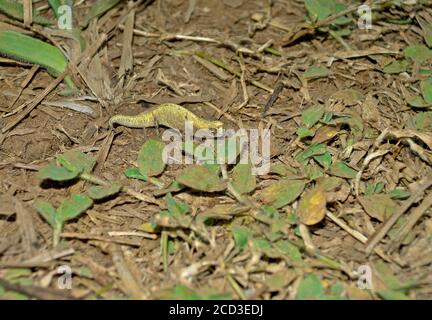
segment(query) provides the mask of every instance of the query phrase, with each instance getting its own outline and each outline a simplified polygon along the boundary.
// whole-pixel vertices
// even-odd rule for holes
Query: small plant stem
[[[126,186],[122,186],[122,191],[139,200],[150,203],[155,203],[157,204],[158,202],[154,197],[142,194]],[[100,178],[89,173],[82,173],[80,176],[81,179],[90,182],[94,184],[105,186],[108,186],[112,184],[112,182],[104,180]]]
[[[111,185],[109,184],[111,183],[100,178],[89,173],[82,173],[80,176],[80,178],[86,181],[90,182],[94,184],[105,186]]]
[[[61,225],[60,223],[53,227],[53,247],[55,247],[59,244],[60,240],[60,234],[62,230],[62,223]]]
[[[162,231],[161,242],[162,256],[164,273],[168,271],[168,234],[166,231]]]
[[[245,294],[238,284],[230,274],[227,274],[226,277],[228,281],[232,287],[233,289],[236,293],[242,300],[246,300],[247,298]]]

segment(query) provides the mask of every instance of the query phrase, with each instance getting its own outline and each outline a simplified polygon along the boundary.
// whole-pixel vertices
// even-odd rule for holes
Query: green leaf
[[[427,132],[432,132],[432,111],[428,111],[430,112],[420,112],[415,115],[413,119],[414,125],[417,130]]]
[[[220,173],[221,169],[219,164],[203,163],[202,166],[206,168],[213,173],[217,175]]]
[[[319,178],[324,176],[324,173],[318,165],[312,164],[307,164],[309,165],[304,165],[303,170],[305,176],[310,180],[315,180]]]
[[[322,144],[313,144],[306,149],[298,154],[295,158],[298,162],[302,164],[306,164],[307,160],[312,157],[317,155],[321,155],[325,153],[327,149],[326,145]]]
[[[344,180],[340,178],[336,177],[322,177],[324,178],[319,178],[317,181],[317,187],[321,187],[322,188],[327,192],[333,191],[340,187],[344,182]]]
[[[203,298],[202,297],[191,289],[183,285],[177,285],[174,287],[169,289],[165,289],[155,293],[156,299],[165,300],[200,300]]]
[[[149,177],[154,176],[161,174],[164,170],[166,164],[163,159],[163,155],[165,144],[159,140],[149,139],[144,143],[139,152],[137,161],[139,170],[141,174]]]
[[[302,300],[320,300],[325,298],[325,292],[320,280],[318,276],[314,274],[306,275],[300,283],[297,294],[297,299]]]
[[[297,173],[296,169],[289,167],[283,163],[278,163],[274,164],[271,164],[271,167],[270,172],[283,176],[297,177]]]
[[[380,296],[385,300],[409,300],[409,298],[403,292],[392,290],[380,290],[376,293]]]
[[[54,163],[51,163],[46,166],[41,168],[38,173],[38,178],[41,180],[47,180],[47,179],[55,181],[64,181],[71,180],[75,178],[79,175],[80,171],[70,171],[63,167],[56,166]]]
[[[121,2],[121,0],[97,0],[95,4],[92,5],[90,10],[89,12],[84,19],[83,24],[84,27],[86,27],[90,21],[92,19],[100,16],[107,12],[115,6]]]
[[[292,212],[288,214],[286,220],[288,224],[293,225],[294,225],[298,223],[298,219],[297,215],[293,212]]]
[[[181,171],[176,180],[180,183],[193,189],[201,191],[212,192],[216,192],[225,190],[226,184],[219,176],[212,172],[208,169],[203,166],[197,165],[194,165],[187,167]]]
[[[402,289],[408,285],[403,283],[395,276],[393,271],[389,265],[381,261],[379,261],[374,264],[374,269],[375,273],[384,284],[387,289],[381,289],[376,292],[384,299],[389,300],[404,300],[409,299],[405,294]]]
[[[419,72],[420,75],[431,77],[432,75],[432,70],[428,69],[420,69]]]
[[[168,193],[165,198],[167,203],[167,209],[175,216],[179,216],[187,213],[190,209],[189,205],[185,203],[177,201],[172,197],[171,193]]]
[[[231,173],[232,177],[232,185],[236,191],[242,194],[251,192],[255,189],[256,185],[256,176],[252,174],[252,167],[250,163],[244,164],[238,163],[234,168]]]
[[[407,102],[410,106],[418,108],[426,108],[432,106],[432,104],[431,103],[427,103],[421,96],[407,96],[406,99]]]
[[[252,236],[253,232],[249,229],[245,227],[241,226],[234,226],[231,230],[237,249],[238,248],[241,250],[245,249],[247,245],[249,238]]]
[[[377,194],[381,192],[384,188],[384,186],[385,186],[383,182],[378,182],[374,184],[371,183],[366,185],[365,195]]]
[[[279,271],[281,272],[274,273],[267,275],[266,274],[263,282],[264,282],[270,291],[279,291],[283,289],[292,281],[292,276],[290,272]]]
[[[391,74],[398,74],[406,71],[409,65],[408,61],[404,59],[405,60],[400,60],[394,61],[384,66],[383,71],[384,73]]]
[[[245,140],[236,134],[225,139],[220,140],[215,143],[216,149],[217,147],[216,163],[234,164],[242,149],[242,144]]]
[[[423,45],[412,45],[404,49],[404,53],[406,58],[409,58],[415,62],[419,63],[420,64],[428,60],[432,59],[432,50]]]
[[[361,137],[364,129],[364,126],[362,118],[357,114],[353,112],[348,116],[346,117],[341,117],[332,121],[335,124],[347,124],[350,128],[351,132],[357,137]]]
[[[420,87],[422,95],[427,104],[432,104],[432,78],[430,77],[420,82]]]
[[[52,45],[35,38],[13,31],[0,31],[0,53],[15,60],[23,61],[40,65],[46,69],[53,77],[56,77],[66,70],[68,63],[67,59],[59,49]],[[75,85],[68,75],[65,79],[65,83],[71,88],[75,88]]]
[[[330,124],[332,120],[333,116],[334,115],[330,112],[325,112],[322,119],[321,120],[322,123],[326,124]]]
[[[309,16],[312,21],[322,20],[333,14],[339,13],[347,8],[344,5],[339,3],[335,0],[304,0],[305,6],[308,12]],[[351,20],[346,17],[340,17],[333,20],[331,24],[343,24]]]
[[[281,179],[267,187],[259,193],[259,197],[262,202],[267,204],[271,204],[276,209],[280,208],[295,201],[298,197],[303,191],[305,186],[305,180],[295,180]]]
[[[320,0],[304,0],[304,3],[310,17],[313,21],[321,20],[331,15],[332,14],[332,10],[331,5],[326,3],[326,1]]]
[[[345,162],[341,161],[337,161],[331,166],[329,171],[332,175],[343,178],[347,178],[352,179],[356,177],[357,171],[348,166]]]
[[[91,172],[96,162],[95,158],[82,152],[78,150],[69,150],[64,153],[57,156],[57,161],[64,167],[70,171],[77,171],[81,173],[83,172],[87,173]]]
[[[23,21],[24,13],[23,4],[16,1],[8,0],[0,0],[0,12],[1,12],[10,17],[20,21],[22,22]],[[44,25],[50,25],[54,22],[50,20],[38,14],[38,13],[34,8],[32,11],[32,22],[37,24]]]
[[[327,152],[321,155],[316,156],[312,157],[322,166],[326,169],[327,169],[331,166],[332,162],[332,158],[331,154],[327,151]]]
[[[388,197],[389,196],[393,199],[401,199],[401,200],[409,198],[411,195],[412,194],[408,191],[407,191],[400,189],[397,188],[387,193]]]
[[[252,247],[257,251],[265,253],[272,249],[272,245],[271,244],[268,240],[260,238],[258,238],[252,240]]]
[[[299,127],[296,132],[296,133],[300,139],[307,137],[310,137],[314,135],[312,131],[307,128],[303,127]]]
[[[391,267],[389,265],[382,261],[378,261],[374,264],[374,268],[376,272],[379,277],[384,283],[387,288],[393,290],[395,290],[401,287],[402,287],[402,282],[395,276],[393,271]]]
[[[17,283],[16,280],[17,280],[24,277],[24,278],[31,277],[32,273],[32,270],[27,268],[10,268],[12,269],[7,269],[3,276],[4,278],[5,279],[13,283]]]
[[[328,76],[330,74],[330,70],[324,67],[310,66],[303,74],[303,78],[307,80],[317,79],[320,78]]]
[[[84,212],[92,206],[93,202],[91,198],[85,195],[73,194],[71,196],[62,202],[57,211],[58,213],[58,220],[62,222],[75,218]]]
[[[92,199],[97,200],[103,199],[116,194],[120,191],[122,187],[120,183],[115,182],[108,186],[94,186],[90,187],[87,191],[87,193]]]
[[[306,127],[310,128],[314,125],[321,119],[324,114],[324,106],[320,105],[315,105],[311,107],[302,112],[302,120]]]
[[[54,228],[57,224],[57,214],[55,209],[51,204],[51,203],[41,200],[36,200],[34,204],[34,206],[38,213]]]
[[[230,293],[209,293],[205,298],[205,300],[232,300],[232,297]]]
[[[299,248],[292,244],[290,241],[286,240],[279,240],[275,245],[278,250],[285,255],[286,255],[294,262],[302,262],[302,256],[300,251]]]
[[[124,172],[124,174],[126,177],[140,180],[144,181],[148,181],[148,177],[140,173],[139,169],[134,167],[128,167]]]
[[[334,284],[333,284],[330,289],[331,295],[333,299],[341,299],[344,294],[345,289],[343,284],[344,283],[338,282]]]
[[[162,189],[155,191],[153,195],[158,196],[166,194],[170,192],[173,193],[173,192],[177,192],[185,188],[183,185],[174,180],[167,188],[164,188],[164,186],[161,186]]]
[[[57,19],[58,18],[60,17],[59,12],[59,7],[63,5],[67,5],[71,7],[73,6],[73,0],[48,0],[48,2],[52,9]]]
[[[261,208],[264,213],[271,218],[278,219],[279,219],[279,211],[275,208],[271,206],[263,205]]]

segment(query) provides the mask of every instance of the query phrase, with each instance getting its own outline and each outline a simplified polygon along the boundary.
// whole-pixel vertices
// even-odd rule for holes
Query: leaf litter
[[[432,83],[432,7],[426,1],[416,6],[395,1],[373,2],[372,30],[358,29],[356,11],[361,2],[306,0],[290,5],[283,1],[251,2],[206,1],[206,6],[181,0],[163,10],[170,18],[162,14],[157,1],[128,6],[123,1],[92,1],[92,5],[81,3],[75,6],[74,29],[64,37],[53,23],[57,1],[38,3],[32,23],[47,25],[41,32],[15,23],[25,20],[23,8],[0,1],[0,21],[7,27],[2,36],[21,40],[16,46],[5,44],[0,53],[9,59],[0,61],[1,94],[7,97],[0,106],[0,167],[2,207],[0,211],[0,297],[16,299],[58,298],[56,265],[67,263],[74,272],[74,287],[61,298],[251,299],[431,299],[431,245]],[[160,139],[163,127],[139,129],[117,128],[110,133],[107,119],[117,114],[136,115],[149,110],[151,102],[183,104],[184,108],[206,119],[223,122],[225,129],[271,129],[270,172],[254,176],[251,163],[216,164],[208,159],[226,157],[203,150],[198,164],[164,164],[161,153],[166,144]],[[35,60],[23,49],[35,45],[48,55]],[[365,265],[371,273],[367,288],[359,285]],[[188,159],[197,147],[183,145],[182,155]],[[226,29],[222,27],[217,17],[228,10]],[[23,62],[47,68],[31,70]],[[10,130],[15,127],[29,134],[13,134]],[[242,24],[235,18],[248,13]],[[106,277],[108,268],[116,277]],[[68,88],[60,82],[65,77]]]

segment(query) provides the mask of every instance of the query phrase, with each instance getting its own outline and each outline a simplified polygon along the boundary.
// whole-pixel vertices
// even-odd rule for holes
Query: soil
[[[424,43],[419,14],[432,15],[430,4],[395,6],[378,12],[371,30],[357,28],[355,10],[350,13],[351,23],[341,27],[325,25],[319,28],[305,27],[308,13],[302,0],[271,0],[271,16],[267,16],[269,7],[267,1],[229,0],[157,0],[136,2],[129,8],[125,0],[98,18],[94,18],[82,32],[90,48],[95,48],[97,53],[83,58],[75,41],[54,33],[55,28],[29,27],[0,14],[0,29],[20,30],[61,46],[79,66],[69,71],[80,90],[70,96],[63,96],[66,86],[62,83],[49,93],[29,114],[0,136],[0,280],[0,298],[142,299],[223,297],[235,299],[391,299],[428,299],[432,297],[432,212],[429,204],[432,190],[418,191],[431,177],[431,126],[416,127],[411,123],[430,108],[413,108],[407,101],[410,95],[420,95],[419,81],[426,79],[417,70],[430,68],[430,61],[422,65],[410,64],[408,71],[387,74],[383,69],[390,62],[403,59],[406,46]],[[246,203],[228,191],[206,192],[185,188],[171,193],[175,201],[189,205],[188,226],[166,228],[150,233],[143,226],[167,208],[167,196],[151,183],[125,177],[124,170],[136,166],[139,149],[147,140],[160,138],[165,128],[138,129],[118,127],[111,134],[107,122],[115,114],[135,115],[165,101],[179,103],[202,118],[223,121],[225,128],[270,128],[271,164],[288,171],[256,175],[256,187],[242,196]],[[92,184],[84,181],[40,182],[37,171],[68,150],[79,150],[98,159],[92,174],[106,180],[117,181],[154,201],[142,201],[124,192],[96,202],[80,216],[64,224],[60,243],[53,248],[52,228],[34,208],[37,198],[50,202],[56,208],[73,193],[85,193]],[[30,102],[55,80],[42,67],[27,81],[33,65],[4,58],[0,62],[0,128],[4,128],[29,107],[20,105]],[[265,195],[265,189],[281,180],[293,181],[306,180],[306,186],[294,200],[278,208],[268,208],[272,203]],[[335,162],[342,161],[361,176],[335,172],[312,157],[301,163],[296,156],[315,143],[322,143]],[[333,115],[334,122],[317,121],[307,129],[304,112],[317,104]],[[188,165],[169,165],[157,178],[167,188]],[[246,204],[261,208],[259,212],[284,224],[279,231],[257,218]],[[391,217],[401,212],[403,217],[368,250],[368,246]],[[50,105],[51,101],[74,102],[93,109],[92,115],[62,107]],[[68,266],[73,274],[71,290],[60,290],[59,285],[63,278],[58,266]],[[76,4],[73,10],[75,22],[82,21],[94,1]],[[306,202],[308,191],[325,194],[324,206],[320,209]],[[339,177],[336,188],[320,191],[316,188],[323,177]],[[132,45],[127,47],[127,18],[134,9],[134,33]],[[306,79],[303,73],[313,67],[327,68],[328,74]],[[408,236],[398,240],[395,232],[411,221]],[[239,228],[251,233],[243,247],[237,237]],[[200,215],[212,214],[217,210],[219,215],[199,225]],[[405,197],[389,197],[396,188],[410,193]],[[281,240],[290,245],[287,251],[274,249]],[[299,138],[299,127],[310,131],[310,136]],[[129,56],[133,68],[121,74]],[[309,215],[321,215],[316,223],[308,224]],[[211,59],[218,59],[226,68],[212,64]],[[96,43],[104,36],[109,39],[97,48]],[[341,38],[333,30],[350,32]],[[210,243],[196,231],[206,232]],[[53,18],[46,8],[43,15]],[[269,103],[272,93],[277,100]],[[323,128],[332,131],[327,137]]]

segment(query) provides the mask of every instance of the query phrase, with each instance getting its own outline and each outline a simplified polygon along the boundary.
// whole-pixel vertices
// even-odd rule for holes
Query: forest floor
[[[74,31],[25,23],[0,13],[0,31],[17,30],[63,49],[71,62],[68,71],[78,90],[66,95],[67,87],[41,67],[9,57],[0,58],[0,299],[97,299],[428,299],[432,297],[432,118],[432,7],[429,1],[369,1],[370,20],[366,9],[358,13],[359,1],[282,0],[264,1],[234,0],[157,0],[151,1],[76,1],[72,9]],[[269,170],[254,175],[254,163],[209,164],[161,164],[164,127],[146,128],[108,127],[108,119],[115,114],[135,115],[163,103],[177,103],[204,119],[222,121],[225,129],[259,129],[260,139],[249,139],[249,144],[258,143],[258,154],[267,140],[263,129],[269,129]],[[52,20],[56,19],[47,1],[39,1],[33,4],[37,14]]]

